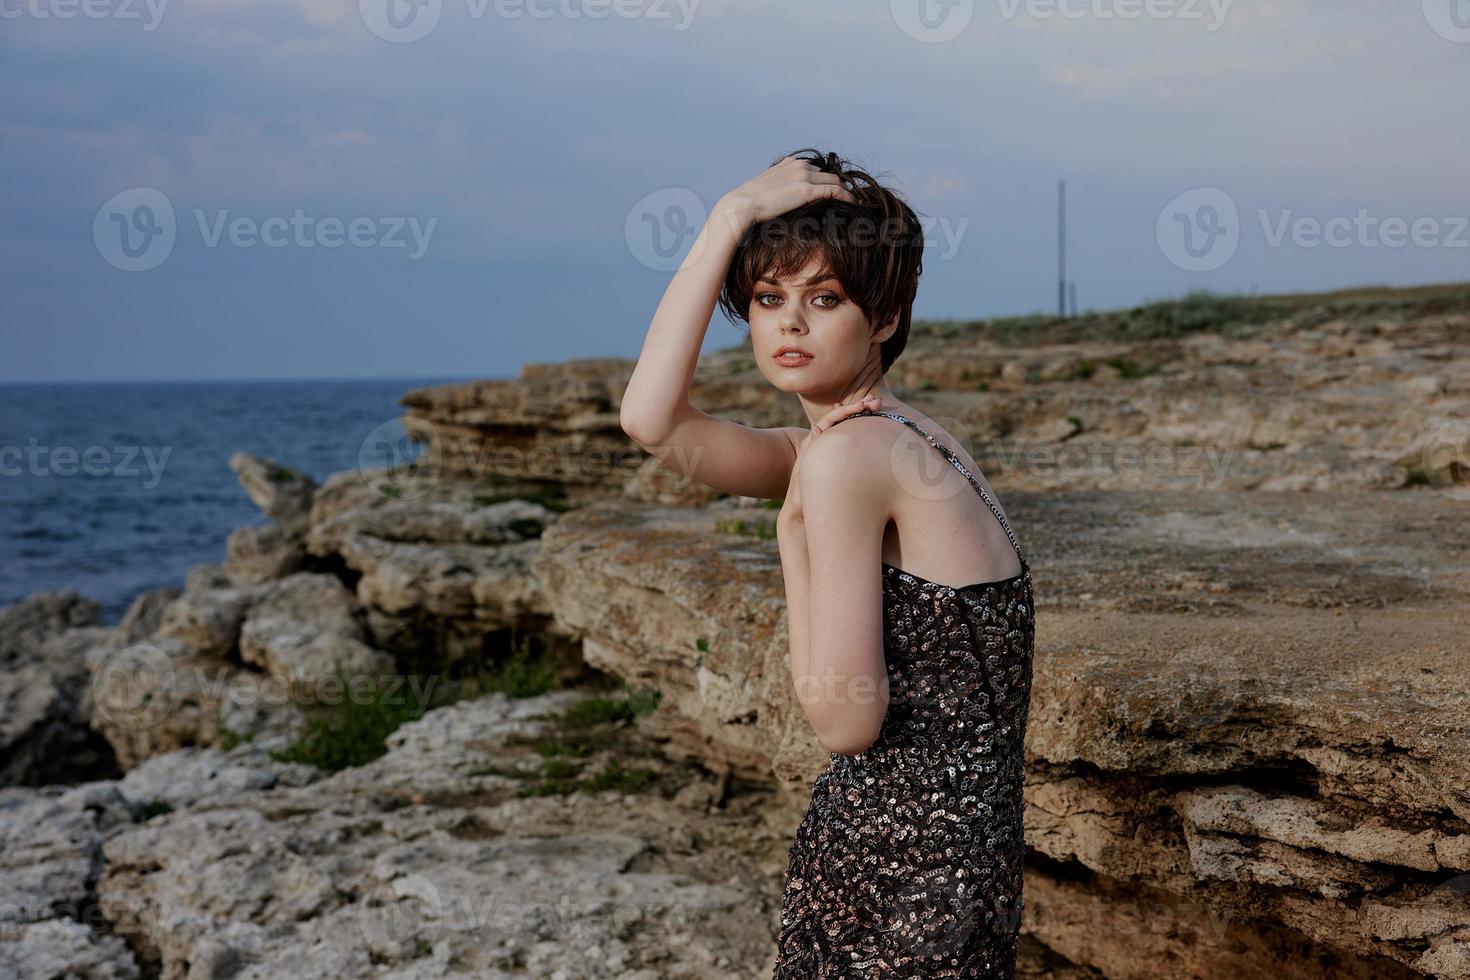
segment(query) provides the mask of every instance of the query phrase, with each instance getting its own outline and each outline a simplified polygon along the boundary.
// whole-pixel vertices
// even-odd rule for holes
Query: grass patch
[[[374,677],[348,678],[340,665],[336,671],[343,697],[338,704],[319,707],[308,714],[304,728],[295,743],[286,749],[271,751],[270,756],[280,762],[305,763],[332,772],[370,762],[386,752],[386,736],[404,723],[421,717],[425,709],[411,685],[404,683],[393,686],[387,692],[380,690]]]
[[[438,667],[433,660],[419,658],[413,667],[421,675],[437,680],[428,707],[438,707],[499,692],[510,698],[525,698],[540,695],[559,687],[558,662],[549,645],[532,643],[536,634],[511,629],[508,651],[497,654],[486,648],[481,655],[487,659],[476,662],[460,661],[447,668]]]
[[[576,727],[584,727],[601,724],[628,723],[653,711],[661,699],[661,692],[653,690],[632,692],[626,696],[618,697],[597,696],[586,699],[564,710],[558,718],[563,724]]]
[[[748,522],[738,517],[720,518],[716,523],[715,530],[720,533],[735,534],[754,537],[761,539],[772,539],[776,537],[775,522],[768,520],[761,520]]]
[[[1072,364],[1064,371],[1058,374],[1057,380],[1064,381],[1075,381],[1088,379],[1095,373],[1096,364],[1090,360],[1082,359]]]
[[[220,722],[216,727],[217,732],[215,742],[216,747],[225,752],[229,752],[240,744],[253,741],[254,733],[239,733]]]
[[[626,767],[615,758],[600,772],[584,777],[576,775],[576,767],[570,765],[558,766],[548,763],[541,782],[520,788],[518,797],[534,797],[554,795],[566,795],[577,792],[592,793],[613,790],[626,793],[637,793],[652,787],[658,782],[660,774],[653,770],[641,767]]]
[[[475,680],[479,693],[499,692],[513,698],[531,697],[546,693],[556,685],[556,665],[548,655],[533,656],[528,636],[518,636],[512,640],[512,651],[503,662],[491,668],[482,668],[476,672]]]
[[[598,750],[597,739],[589,733],[568,734],[554,736],[528,736],[517,734],[507,738],[507,744],[530,747],[544,758],[571,757],[586,757]]]
[[[1126,379],[1133,379],[1145,377],[1158,372],[1158,366],[1146,366],[1125,357],[1116,356],[1104,359],[1104,363],[1116,369],[1120,377]]]
[[[171,804],[165,801],[155,799],[148,802],[143,808],[143,816],[142,818],[145,822],[155,816],[166,814],[173,812],[174,808]]]

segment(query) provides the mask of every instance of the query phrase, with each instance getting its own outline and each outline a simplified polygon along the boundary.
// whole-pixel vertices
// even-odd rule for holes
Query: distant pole
[[[1078,311],[1077,307],[1076,292],[1076,285],[1075,281],[1071,281],[1068,286],[1069,290],[1069,299],[1070,315],[1073,317],[1077,316]]]
[[[1059,314],[1061,318],[1066,318],[1066,282],[1065,259],[1065,180],[1059,180],[1058,189],[1058,292]]]

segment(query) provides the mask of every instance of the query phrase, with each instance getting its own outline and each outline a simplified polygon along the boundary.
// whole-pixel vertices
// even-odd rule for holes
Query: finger
[[[880,403],[880,399],[870,398],[858,402],[838,405],[827,412],[814,427],[813,434],[824,431],[832,426],[838,420],[869,409],[876,408]]]

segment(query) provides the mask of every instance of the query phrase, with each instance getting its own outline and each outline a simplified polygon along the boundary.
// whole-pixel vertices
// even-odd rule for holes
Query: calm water
[[[71,587],[102,603],[104,623],[116,623],[137,593],[166,585],[181,586],[191,565],[223,561],[227,534],[236,527],[265,522],[227,464],[237,449],[273,459],[322,481],[331,473],[357,467],[362,453],[384,466],[383,451],[373,451],[385,437],[401,436],[399,397],[409,389],[459,379],[0,385],[0,607],[36,592]]]

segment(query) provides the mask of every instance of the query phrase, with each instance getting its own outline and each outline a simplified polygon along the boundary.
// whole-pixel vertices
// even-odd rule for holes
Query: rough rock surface
[[[251,606],[241,627],[240,650],[242,661],[259,667],[307,698],[319,698],[325,685],[336,684],[339,670],[349,677],[384,677],[395,672],[394,657],[367,645],[363,611],[352,594],[335,575],[300,572],[272,584],[258,602]]]
[[[72,590],[38,594],[0,611],[0,786],[77,780],[110,773],[116,767],[107,744],[90,729],[85,694],[88,673],[84,653],[93,644],[105,641],[112,631],[97,625],[100,605]]]
[[[263,525],[241,527],[232,532],[227,541],[224,569],[233,584],[243,586],[281,579],[308,566],[305,533],[317,485],[309,476],[275,461],[238,451],[230,459],[230,465],[249,497],[270,520]]]
[[[756,530],[773,512],[689,483],[627,442],[616,416],[631,360],[529,366],[518,379],[417,390],[403,397],[427,457],[411,467],[339,473],[321,486],[277,463],[239,454],[231,463],[269,523],[232,534],[225,564],[195,567],[183,587],[141,595],[117,629],[102,628],[81,596],[40,596],[0,613],[0,776],[13,782],[82,781],[0,789],[0,978],[378,977],[767,978],[782,874],[811,778],[827,759],[789,695],[784,601],[774,541],[718,529],[730,517]],[[1470,479],[1470,289],[1455,287],[1260,301],[1197,301],[1073,319],[919,325],[889,384],[965,439],[1029,546],[1038,594],[1038,655],[1026,768],[1028,868],[1020,977],[1470,978],[1470,658],[1466,658]],[[481,668],[506,634],[527,626],[581,647],[585,661],[663,698],[650,716],[585,732],[557,717],[594,693],[573,688],[513,701],[497,694],[434,709],[394,732],[382,758],[332,774],[272,757],[300,733],[304,706],[333,664],[364,672],[412,657],[436,675],[463,660]],[[799,424],[794,404],[759,381],[746,349],[701,359],[695,403],[752,425]]]
[[[1348,976],[1463,976],[1470,951],[1470,657],[1470,526],[1446,496],[1427,490],[1401,494],[1007,493],[1006,507],[1031,553],[1038,599],[1038,651],[1028,743],[1027,838],[1035,863],[1028,877],[1075,904],[1070,882],[1098,882],[1098,894],[1120,896],[1144,885],[1171,896],[1192,923],[1222,917],[1229,927],[1150,941],[1172,959],[1218,975],[1248,975],[1255,959],[1232,952],[1237,933],[1258,929],[1296,937],[1295,960],[1273,942],[1270,955],[1308,976],[1313,959],[1329,955]],[[628,680],[658,686],[675,716],[664,720],[670,749],[742,778],[775,784],[787,807],[799,807],[826,756],[790,700],[779,559],[773,540],[715,533],[716,514],[675,509],[593,506],[569,515],[547,532],[535,570],[559,621],[582,637],[588,661]],[[1027,931],[1069,958],[1116,976],[1162,976],[1102,922],[1089,942],[1119,942],[1115,949],[1080,945],[1071,915],[1050,919],[1051,902],[1028,910]]]
[[[1188,301],[1071,318],[913,324],[907,349],[886,377],[890,388],[917,403],[961,440],[994,486],[1028,490],[1227,489],[1322,491],[1399,488],[1426,479],[1438,483],[1470,470],[1470,361],[1463,346],[1470,329],[1470,292],[1462,285],[1233,301]],[[586,359],[526,366],[516,379],[473,382],[409,391],[401,400],[433,463],[449,472],[565,485],[579,500],[633,498],[666,505],[709,500],[699,485],[667,485],[627,474],[650,457],[631,455],[618,421],[621,395],[635,363],[632,359]],[[695,406],[753,426],[804,425],[798,404],[759,377],[747,343],[701,357],[689,395]]]
[[[450,660],[479,654],[484,636],[548,614],[528,565],[539,548],[539,534],[558,519],[558,514],[540,504],[520,499],[503,500],[476,483],[435,475],[406,498],[380,493],[380,486],[398,486],[388,474],[380,485],[358,472],[335,474],[324,486],[314,506],[307,541],[312,555],[337,558],[357,576],[356,597],[366,611],[368,631],[373,645],[402,654],[418,654],[427,647]]]
[[[653,744],[614,740],[579,763],[594,772],[614,759],[660,772],[659,788],[632,795],[614,789],[568,795],[517,795],[518,788],[536,782],[545,760],[526,743],[550,732],[556,713],[585,697],[570,691],[515,701],[496,695],[437,709],[392,734],[389,753],[372,763],[296,786],[238,787],[106,837],[101,846],[106,865],[96,891],[107,920],[165,980],[205,975],[263,979],[433,976],[612,978],[754,978],[771,945],[769,879],[750,856],[777,857],[782,843],[755,805],[709,813],[714,783],[658,759]]]

